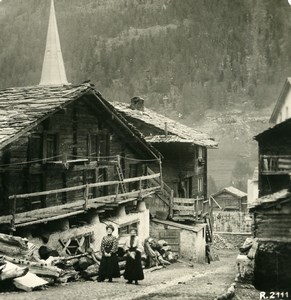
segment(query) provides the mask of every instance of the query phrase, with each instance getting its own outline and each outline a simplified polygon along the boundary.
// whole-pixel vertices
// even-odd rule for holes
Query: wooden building
[[[255,260],[254,278],[256,287],[265,290],[285,290],[290,288],[291,275],[291,258],[290,254],[291,248],[291,193],[286,189],[279,192],[262,197],[250,210],[254,217],[254,235],[257,239],[259,244]]]
[[[234,187],[230,186],[230,187],[225,188],[211,196],[212,200],[212,209],[215,211],[233,211],[246,212],[247,210],[247,194],[240,190]]]
[[[288,119],[257,135],[254,139],[258,141],[259,151],[259,197],[274,193],[289,187],[290,183],[291,161],[291,138],[290,134],[291,130],[291,120]]]
[[[169,198],[172,192],[172,211],[174,220],[183,220],[193,218],[194,213],[203,211],[203,203],[207,198],[207,149],[217,148],[217,143],[211,138],[205,134],[155,112],[155,111],[145,108],[143,99],[138,97],[133,97],[130,104],[117,102],[113,104],[116,109],[145,136],[146,141],[155,147],[163,156],[162,160],[163,170],[164,188],[167,193],[165,200]],[[163,207],[155,207],[160,210]]]
[[[36,244],[42,244],[41,236],[45,236],[47,244],[65,254],[72,254],[87,247],[92,243],[93,248],[98,249],[107,224],[111,224],[116,228],[115,234],[122,236],[128,234],[131,227],[136,227],[142,239],[149,236],[149,211],[145,206],[145,198],[150,197],[155,200],[155,195],[161,188],[160,153],[150,145],[134,127],[89,83],[74,85],[68,83],[61,51],[53,0],[52,0],[45,53],[40,84],[36,86],[10,88],[0,91],[0,231],[14,233],[34,239]]]
[[[290,101],[290,79],[288,79],[285,84],[275,108],[270,121],[277,124],[257,135],[254,139],[258,141],[259,151],[259,164],[258,168],[259,176],[259,198],[254,202],[250,208],[250,212],[253,216],[253,233],[258,243],[258,248],[255,258],[254,279],[254,283],[256,287],[262,290],[285,290],[290,289],[291,273],[291,258],[290,254],[291,248],[291,203],[290,184],[291,162],[291,119],[289,119],[288,112]]]
[[[1,175],[0,186],[1,190],[0,201],[1,213],[0,224],[10,224],[12,230],[27,226],[66,218],[79,215],[87,215],[93,212],[105,218],[113,216],[121,206],[125,206],[126,212],[133,208],[132,204],[138,205],[136,201],[152,194],[160,187],[160,172],[148,174],[150,165],[159,165],[158,152],[144,140],[138,132],[89,84],[59,86],[12,88],[0,91],[0,105],[1,117],[0,121]]]
[[[284,84],[280,94],[273,111],[269,122],[272,124],[278,124],[290,118],[291,116],[291,88],[290,90],[291,84],[291,78],[287,78]]]

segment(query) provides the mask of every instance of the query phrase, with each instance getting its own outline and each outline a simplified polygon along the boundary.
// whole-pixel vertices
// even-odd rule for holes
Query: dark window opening
[[[28,154],[28,161],[41,159],[42,157],[42,145],[41,136],[36,134],[32,134],[29,139]]]
[[[46,134],[44,143],[46,148],[45,149],[44,154],[47,159],[52,158],[50,159],[55,159],[55,157],[59,154],[58,143],[58,134]]]

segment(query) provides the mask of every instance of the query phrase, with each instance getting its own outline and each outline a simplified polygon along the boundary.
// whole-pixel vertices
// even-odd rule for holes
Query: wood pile
[[[43,288],[44,286],[70,282],[80,280],[97,280],[101,258],[101,253],[93,251],[90,247],[86,253],[63,257],[59,256],[57,252],[47,247],[50,251],[45,254],[54,253],[50,256],[49,254],[47,259],[43,259],[40,249],[47,246],[37,247],[27,240],[20,237],[0,234],[0,280],[2,288],[9,287],[9,290],[16,288],[25,291],[30,291]],[[142,256],[143,265],[152,269],[148,271],[160,269],[178,260],[177,254],[173,253],[170,246],[163,240],[156,240],[149,238],[144,241],[145,252]],[[123,275],[126,262],[126,256],[123,250],[119,247],[120,252],[118,257],[120,273]]]
[[[20,237],[11,236],[3,234],[0,234],[0,282],[4,283],[0,287],[12,286],[25,291],[30,291],[41,288],[46,285],[61,283],[65,283],[69,281],[75,281],[81,278],[87,279],[98,275],[100,257],[92,252],[73,256],[63,257],[58,256],[54,257],[51,256],[45,260],[38,256],[38,248],[27,240]],[[92,257],[94,254],[94,260]]]

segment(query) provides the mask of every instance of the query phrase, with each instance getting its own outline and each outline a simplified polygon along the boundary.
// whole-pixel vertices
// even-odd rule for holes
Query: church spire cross
[[[62,53],[61,48],[58,30],[55,12],[54,1],[55,0],[51,0],[50,15],[47,35],[45,52],[44,57],[41,77],[40,84],[41,86],[54,85],[64,85],[68,84]]]

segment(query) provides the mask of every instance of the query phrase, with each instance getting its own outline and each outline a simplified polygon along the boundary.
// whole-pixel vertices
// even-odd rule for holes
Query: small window
[[[28,158],[29,161],[33,160],[37,160],[42,158],[42,145],[41,136],[38,134],[34,134],[30,136],[29,141]]]
[[[203,157],[203,148],[202,147],[198,147],[198,159],[202,159]]]
[[[289,111],[288,107],[288,105],[285,110],[286,110],[286,119],[290,118],[289,117],[289,113],[288,109]]]
[[[44,153],[47,159],[48,158],[53,158],[58,155],[58,135],[56,134],[46,134],[46,140],[45,138],[46,148],[46,152]]]
[[[130,231],[133,229],[135,229],[137,232],[138,235],[138,225],[139,223],[137,222],[135,222],[133,223],[120,226],[120,229],[119,227],[118,232],[119,236],[122,236],[130,234]]]
[[[110,135],[108,134],[101,134],[99,137],[100,142],[99,143],[99,155],[101,158],[104,157],[110,156]]]
[[[98,135],[96,134],[89,134],[88,137],[88,157],[89,155],[91,159],[97,158],[99,155],[99,142]]]

